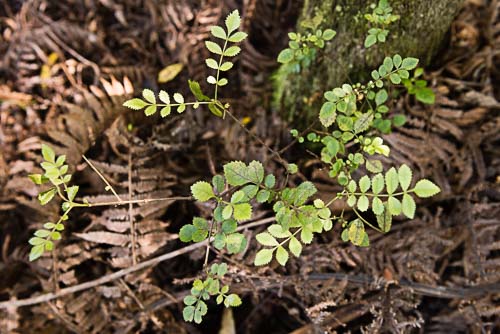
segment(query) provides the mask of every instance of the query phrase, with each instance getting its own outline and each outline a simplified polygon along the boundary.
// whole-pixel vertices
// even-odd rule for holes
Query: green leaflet
[[[243,185],[249,183],[259,184],[263,181],[264,177],[264,171],[263,167],[261,163],[257,161],[252,161],[248,166],[244,163],[240,161],[235,161],[224,165],[224,174],[227,181],[230,185],[234,186],[238,186]]]
[[[424,179],[417,182],[413,190],[418,197],[424,198],[431,197],[437,194],[441,191],[439,187],[437,186],[432,182],[426,179]]]
[[[212,187],[208,182],[200,181],[191,186],[191,192],[193,196],[196,200],[204,202],[209,200],[214,197],[215,197]]]

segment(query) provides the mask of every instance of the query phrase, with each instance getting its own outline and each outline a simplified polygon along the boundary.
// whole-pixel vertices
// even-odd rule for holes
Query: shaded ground
[[[206,76],[204,41],[211,25],[219,23],[231,8],[239,8],[249,35],[231,82],[238,82],[226,93],[240,118],[249,117],[247,127],[279,149],[291,142],[285,126],[270,108],[272,85],[269,79],[277,64],[274,60],[298,12],[299,3],[269,0],[197,2],[186,0],[166,2],[142,1],[57,2],[43,1],[5,1],[0,4],[1,29],[0,110],[0,300],[21,299],[95,280],[134,264],[130,249],[130,216],[136,225],[138,262],[183,248],[175,233],[195,213],[203,215],[208,209],[183,202],[148,204],[131,209],[113,208],[83,211],[73,217],[54,255],[33,263],[27,262],[28,240],[34,229],[60,213],[57,205],[41,208],[33,197],[38,192],[25,175],[38,170],[40,141],[46,141],[68,156],[83,194],[98,200],[109,199],[99,178],[80,160],[85,152],[126,199],[131,194],[140,198],[188,194],[189,184],[218,172],[223,163],[232,159],[266,160],[265,168],[279,174],[278,164],[236,125],[209,117],[208,113],[188,112],[167,122],[149,118],[121,107],[122,102],[144,87],[179,89],[189,77],[202,81]],[[408,125],[387,137],[396,164],[404,162],[439,184],[443,191],[438,198],[421,204],[415,220],[397,220],[388,235],[371,234],[372,246],[364,250],[340,242],[339,227],[319,237],[285,268],[274,266],[256,269],[252,264],[256,243],[250,245],[243,260],[235,257],[231,274],[234,287],[245,296],[243,306],[233,311],[237,333],[314,333],[320,329],[339,332],[367,330],[437,333],[485,333],[500,328],[498,313],[500,269],[499,112],[500,5],[495,1],[470,0],[451,28],[449,39],[428,74],[437,95],[437,104],[427,108],[404,96],[392,108],[408,115]],[[183,323],[180,299],[200,272],[205,250],[200,248],[147,268],[46,303],[0,312],[1,333],[88,333],[135,332],[200,333],[217,332],[221,326],[222,309],[214,305],[202,327]],[[338,189],[321,170],[317,158],[295,145],[283,155],[291,161],[301,161],[301,169],[328,198]],[[186,65],[174,81],[161,85],[155,83],[158,71],[174,62]],[[270,207],[255,207],[256,220],[271,216]],[[262,225],[245,231],[250,236],[266,228]],[[227,255],[213,253],[212,259]]]

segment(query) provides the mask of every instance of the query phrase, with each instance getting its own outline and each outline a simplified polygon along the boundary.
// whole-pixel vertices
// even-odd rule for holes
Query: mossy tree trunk
[[[300,74],[285,74],[283,70],[278,71],[275,84],[275,101],[282,112],[282,116],[301,129],[317,117],[323,96],[323,92],[338,86],[347,81],[353,83],[367,79],[371,70],[379,65],[385,56],[397,53],[404,57],[410,56],[420,58],[420,65],[428,65],[442,44],[445,35],[464,0],[389,0],[389,4],[393,7],[393,13],[402,17],[388,27],[390,32],[386,42],[377,44],[368,49],[364,48],[363,43],[371,24],[363,16],[373,11],[370,5],[373,1],[355,0],[305,0],[302,13],[297,26],[301,32],[301,22],[319,14],[323,16],[322,29],[331,28],[337,31],[337,35],[325,48],[310,67],[302,70]]]

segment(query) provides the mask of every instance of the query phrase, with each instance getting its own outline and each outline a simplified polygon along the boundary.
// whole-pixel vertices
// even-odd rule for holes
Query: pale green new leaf
[[[327,29],[323,32],[322,36],[324,40],[328,41],[334,38],[337,32],[331,29]]]
[[[143,108],[148,105],[146,102],[141,99],[137,98],[133,98],[124,102],[123,105],[124,106],[131,109],[135,110],[139,110]]]
[[[328,127],[330,126],[335,122],[336,118],[336,107],[335,103],[331,102],[325,102],[322,106],[320,110],[320,113],[319,118],[323,126]]]
[[[231,294],[227,296],[224,302],[225,306],[228,307],[236,307],[241,305],[242,303],[241,299],[238,295],[234,294]]]
[[[396,73],[391,73],[390,75],[390,79],[392,83],[396,85],[401,83],[401,77]]]
[[[404,58],[401,65],[401,68],[406,70],[410,70],[415,69],[418,64],[419,60],[417,58],[407,57],[408,58]]]
[[[262,190],[257,193],[256,199],[259,203],[263,203],[267,201],[269,198],[271,194],[270,191],[266,190]]]
[[[228,15],[225,21],[226,27],[228,31],[229,35],[230,34],[235,30],[239,28],[241,21],[238,10],[234,10],[231,14]]]
[[[379,215],[383,213],[384,211],[385,206],[384,205],[380,198],[376,197],[374,197],[372,201],[372,210],[375,215]]]
[[[233,195],[231,197],[230,202],[234,204],[235,203],[239,203],[243,201],[245,197],[246,196],[244,191],[240,190],[233,193]]]
[[[353,221],[350,226],[348,232],[349,240],[355,245],[359,246],[362,244],[366,234],[363,223],[358,219],[354,221]]]
[[[218,65],[217,61],[211,58],[209,58],[205,60],[206,63],[209,68],[217,70],[218,69]]]
[[[388,170],[388,171],[385,176],[385,180],[387,191],[388,194],[392,194],[397,189],[399,182],[398,174],[395,168],[393,167]]]
[[[402,59],[400,55],[398,54],[397,54],[393,56],[393,63],[396,68],[399,68],[400,67],[402,63]]]
[[[381,161],[380,160],[376,160],[370,159],[372,160],[366,160],[366,164],[365,165],[367,170],[371,172],[372,173],[379,173],[383,171],[383,166]]]
[[[386,90],[385,89],[381,89],[376,93],[375,100],[377,106],[381,105],[386,102],[388,98],[388,94]]]
[[[211,76],[207,77],[207,82],[211,84],[216,84],[217,82],[216,78],[214,76]]]
[[[248,175],[247,173],[249,180],[253,183],[258,184],[262,183],[262,182],[264,178],[264,169],[262,163],[258,161],[255,160],[251,162],[250,163],[248,167]]]
[[[153,91],[149,89],[144,89],[142,93],[143,98],[148,102],[154,104],[156,103],[156,99],[155,95]]]
[[[163,107],[160,111],[160,113],[161,117],[165,117],[169,115],[171,112],[171,106],[170,105]]]
[[[374,117],[372,113],[364,113],[355,121],[353,129],[356,134],[363,132],[370,128],[371,125]]]
[[[274,225],[270,225],[267,229],[271,235],[277,238],[286,238],[290,236],[291,236],[291,232],[287,229],[284,230],[282,226],[278,224],[272,224]]]
[[[180,104],[184,103],[184,97],[179,93],[175,93],[173,96],[174,101]]]
[[[236,186],[244,185],[249,182],[249,181],[246,175],[247,173],[247,167],[243,162],[239,161],[235,161],[225,164],[223,168],[225,177],[229,185]]]
[[[287,48],[287,49],[282,50],[279,54],[277,60],[279,63],[283,63],[284,64],[289,62],[293,60],[294,55],[293,54],[293,50]]]
[[[259,266],[265,265],[269,263],[272,259],[273,255],[273,249],[263,249],[258,252],[257,253],[254,261],[254,265]]]
[[[231,62],[225,62],[219,67],[220,71],[226,71],[230,70],[233,66],[233,63]]]
[[[242,41],[248,37],[247,33],[238,31],[240,32],[236,32],[230,36],[228,40],[229,42],[238,43]]]
[[[376,35],[370,34],[366,37],[364,44],[365,47],[368,48],[374,45],[377,41]]]
[[[71,203],[74,199],[79,189],[79,186],[74,185],[76,186],[71,186],[66,189],[66,190],[68,197],[68,198]]]
[[[312,242],[313,238],[313,232],[310,230],[304,227],[301,232],[301,238],[302,242],[306,244],[310,244]]]
[[[350,181],[349,182],[347,186],[347,190],[348,188],[349,192],[354,193],[356,191],[357,187],[356,181],[352,180]]]
[[[194,198],[199,201],[204,202],[209,200],[210,199],[215,197],[212,187],[208,182],[203,181],[199,181],[197,182],[191,186],[191,192]]]
[[[36,184],[37,185],[41,185],[50,180],[44,176],[40,174],[30,174],[28,176],[32,182]]]
[[[227,220],[227,219],[231,218],[231,217],[233,213],[233,207],[232,205],[228,205],[223,209],[222,214],[223,219]]]
[[[45,144],[42,144],[42,155],[45,160],[49,162],[55,163],[55,153],[53,149],[49,146]]]
[[[409,190],[408,189],[411,183],[412,177],[412,172],[410,168],[405,164],[402,164],[398,170],[398,176],[399,182],[403,191]]]
[[[302,251],[302,244],[296,238],[292,236],[289,243],[289,249],[292,254],[297,257],[299,257]]]
[[[421,179],[423,180],[418,181],[413,189],[415,193],[418,197],[423,198],[431,197],[437,194],[441,191],[439,187],[432,182],[426,179]]]
[[[384,213],[376,216],[378,227],[385,233],[386,233],[391,229],[392,223],[392,216],[387,208],[385,208]]]
[[[219,38],[225,40],[227,36],[225,31],[222,27],[218,26],[212,26],[211,29],[211,33],[214,37]]]
[[[237,55],[241,50],[242,49],[238,46],[232,46],[230,47],[224,51],[223,55],[226,57],[233,57]]]
[[[285,248],[281,246],[278,246],[276,253],[276,259],[280,265],[285,266],[289,258],[289,255]]]
[[[384,178],[382,174],[376,174],[372,179],[372,190],[374,194],[378,194],[383,190],[385,185]]]
[[[180,104],[177,109],[177,112],[180,113],[184,112],[186,108],[186,105],[184,104]]]
[[[370,179],[367,175],[365,175],[360,179],[359,183],[360,191],[364,193],[368,191],[370,187],[371,184]]]
[[[32,247],[29,256],[29,261],[33,261],[37,259],[43,255],[44,249],[44,244],[40,244]]]
[[[163,102],[165,104],[170,104],[170,98],[168,93],[163,90],[160,90],[159,94],[159,98],[161,102]]]
[[[144,112],[146,116],[150,116],[154,114],[154,112],[155,114],[157,109],[156,105],[151,105],[147,107],[144,111]]]
[[[46,191],[39,193],[38,198],[39,201],[41,205],[45,205],[52,200],[56,192],[56,190],[57,189],[53,188]]]
[[[210,41],[205,41],[205,44],[208,50],[213,53],[218,55],[222,55],[222,49],[219,45],[214,42]]]
[[[190,322],[193,321],[195,311],[195,307],[193,306],[186,306],[183,310],[183,317],[184,321]]]
[[[185,297],[183,301],[184,301],[184,304],[188,306],[192,305],[196,303],[197,299],[196,297],[192,295],[189,295]]]
[[[414,200],[410,195],[406,194],[403,195],[402,204],[402,211],[405,216],[411,219],[413,219],[415,214],[416,208],[416,204]]]
[[[234,217],[238,222],[250,219],[252,214],[252,208],[250,204],[248,203],[241,203],[239,204],[235,204],[234,207],[233,215]]]
[[[261,245],[265,246],[269,246],[271,247],[279,245],[278,241],[271,234],[266,232],[263,232],[256,235],[256,239]]]
[[[358,209],[363,212],[367,211],[367,210],[369,206],[369,201],[367,197],[368,196],[363,195],[358,198],[357,205]]]
[[[395,216],[400,214],[402,209],[401,206],[401,202],[396,198],[392,196],[391,195],[388,199],[388,205],[387,207],[391,215]]]

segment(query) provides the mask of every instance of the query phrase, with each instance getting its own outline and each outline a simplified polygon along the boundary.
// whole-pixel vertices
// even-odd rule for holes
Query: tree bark
[[[320,13],[323,17],[322,29],[331,28],[337,31],[337,36],[322,50],[318,52],[318,57],[310,67],[304,69],[298,74],[287,74],[281,67],[275,78],[275,102],[284,118],[300,128],[304,127],[317,117],[323,97],[323,92],[338,86],[345,82],[354,83],[368,79],[369,73],[381,63],[385,55],[393,55],[397,53],[404,57],[412,56],[420,59],[420,66],[428,65],[442,44],[445,35],[464,0],[389,0],[395,14],[400,15],[400,19],[388,26],[389,34],[386,43],[379,43],[368,49],[364,48],[364,41],[371,24],[364,18],[364,14],[372,12],[371,2],[360,0],[305,0],[301,16],[298,22],[298,30],[303,31],[300,23]]]

